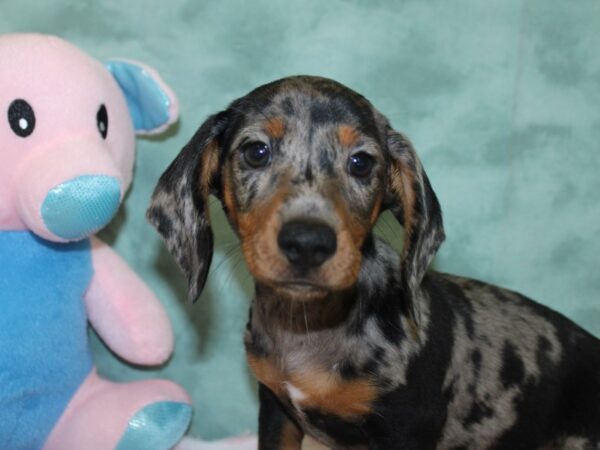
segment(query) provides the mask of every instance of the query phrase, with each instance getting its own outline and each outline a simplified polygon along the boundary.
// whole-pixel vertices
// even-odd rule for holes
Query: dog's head
[[[202,290],[210,264],[213,242],[208,215],[207,195],[214,194],[219,198],[230,222],[239,237],[249,270],[257,282],[269,286],[290,299],[322,299],[330,292],[348,289],[356,283],[366,242],[381,211],[389,208],[406,229],[402,258],[402,280],[407,311],[413,315],[414,295],[425,271],[444,237],[440,207],[419,160],[407,138],[391,128],[387,120],[364,97],[334,81],[316,77],[300,76],[283,79],[260,87],[232,103],[227,109],[208,118],[162,176],[153,196],[148,215],[188,278],[190,299],[195,300]]]

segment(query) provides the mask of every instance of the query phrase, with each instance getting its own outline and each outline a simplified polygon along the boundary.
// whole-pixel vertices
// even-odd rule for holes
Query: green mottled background
[[[121,364],[94,339],[97,362],[103,375],[122,380],[160,375],[180,382],[192,393],[197,409],[191,433],[213,438],[255,428],[257,404],[255,385],[245,366],[241,341],[251,288],[246,269],[217,205],[213,205],[217,247],[210,279],[202,300],[194,307],[182,304],[186,287],[154,231],[145,223],[144,211],[156,179],[206,116],[259,84],[290,74],[316,74],[332,77],[363,93],[413,139],[444,209],[448,238],[435,263],[438,269],[468,275],[516,289],[559,310],[600,336],[600,3],[596,0],[460,0],[456,1],[330,0],[279,1],[273,0],[156,1],[0,0],[0,32],[33,31],[59,34],[98,58],[121,56],[145,61],[158,69],[182,99],[182,117],[179,127],[164,140],[139,140],[135,180],[122,212],[103,234],[161,297],[176,327],[176,352],[170,364],[157,372],[134,369]],[[398,241],[399,229],[389,217],[380,229]]]

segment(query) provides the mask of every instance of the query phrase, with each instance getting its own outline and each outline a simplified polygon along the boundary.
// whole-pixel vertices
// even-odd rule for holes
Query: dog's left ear
[[[441,209],[439,203],[418,157],[410,141],[402,134],[394,130],[388,125],[386,129],[386,140],[390,158],[386,199],[386,205],[391,211],[404,228],[404,244],[402,254],[402,283],[404,292],[406,313],[411,317],[417,326],[420,322],[418,295],[419,287],[423,277],[436,252],[445,238]]]
[[[201,126],[192,138],[162,175],[155,189],[147,213],[147,218],[165,240],[168,250],[174,257],[187,278],[188,284],[188,300],[194,302],[200,294],[204,286],[213,254],[213,237],[209,215],[208,195],[214,191],[220,165],[221,136],[228,124],[228,113],[225,111],[209,117]]]

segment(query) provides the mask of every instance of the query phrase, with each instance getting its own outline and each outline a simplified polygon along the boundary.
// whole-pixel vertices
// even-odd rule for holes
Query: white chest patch
[[[289,382],[285,382],[284,385],[288,393],[290,399],[292,403],[297,409],[301,409],[299,403],[306,399],[305,393],[295,386]]]

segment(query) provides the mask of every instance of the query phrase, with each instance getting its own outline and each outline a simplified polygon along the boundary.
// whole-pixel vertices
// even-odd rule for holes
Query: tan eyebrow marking
[[[353,127],[349,125],[342,125],[338,127],[337,132],[339,141],[343,147],[350,147],[354,145],[359,138],[359,134],[357,130]]]
[[[265,131],[271,139],[281,139],[285,132],[285,124],[283,119],[279,117],[271,118],[264,122],[263,127]]]

